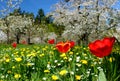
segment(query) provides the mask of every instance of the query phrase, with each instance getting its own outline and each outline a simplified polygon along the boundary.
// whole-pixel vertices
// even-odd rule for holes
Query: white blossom
[[[67,39],[74,39],[78,40],[80,37],[83,38],[84,38],[84,34],[86,38],[89,38],[89,40],[94,40],[94,38],[99,38],[104,36],[107,32],[107,30],[114,27],[115,28],[117,26],[118,22],[116,22],[115,18],[117,10],[113,8],[112,8],[115,4],[117,0],[85,0],[70,0],[67,2],[65,2],[62,0],[61,1],[57,3],[57,4],[53,6],[53,12],[49,13],[53,18],[55,23],[66,26],[65,27],[65,30],[62,35],[62,37],[65,37]],[[114,20],[111,23],[110,21]],[[107,23],[108,21],[109,21],[109,23]],[[104,4],[99,4],[102,3]]]

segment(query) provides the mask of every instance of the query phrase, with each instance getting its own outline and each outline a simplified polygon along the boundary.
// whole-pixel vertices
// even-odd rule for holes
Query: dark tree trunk
[[[30,37],[30,30],[28,28],[28,41],[27,39],[28,44],[31,44]]]
[[[88,45],[88,33],[86,33],[77,37],[79,37],[79,38],[77,42],[79,45]]]
[[[10,42],[9,37],[9,30],[7,30],[7,44],[11,43]]]
[[[17,45],[18,44],[19,44],[20,37],[18,33],[16,36]]]
[[[28,36],[28,44],[30,44],[30,38]]]

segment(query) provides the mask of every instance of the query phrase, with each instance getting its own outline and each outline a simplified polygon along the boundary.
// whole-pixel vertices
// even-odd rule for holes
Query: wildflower
[[[81,60],[82,64],[87,64],[88,63],[87,60]]]
[[[73,55],[73,52],[71,51],[68,53],[71,55]]]
[[[28,61],[27,66],[31,66],[35,64],[33,63],[29,63]]]
[[[51,71],[47,70],[44,70],[44,73],[49,73]]]
[[[116,58],[110,57],[109,60],[111,62],[113,62],[115,59]]]
[[[45,80],[48,78],[44,77],[41,79]]]
[[[62,57],[66,57],[66,55],[67,54],[63,53],[59,56]]]
[[[3,74],[0,78],[2,79],[6,77],[4,76]]]
[[[53,39],[51,39],[49,40],[48,41],[49,44],[54,44],[55,42],[55,40]]]
[[[58,76],[54,75],[52,75],[52,80],[56,80],[55,81],[59,79]]]
[[[64,61],[65,60],[69,59],[67,57],[63,57]]]
[[[48,52],[53,55],[55,53],[52,51]]]
[[[32,53],[27,55],[27,57],[35,57],[36,55],[36,53],[32,52]]]
[[[92,53],[96,56],[101,58],[105,56],[107,56],[111,53],[113,45],[115,41],[115,37],[111,37],[109,38],[107,37],[102,40],[97,40],[89,44],[89,48],[91,52]]]
[[[13,42],[12,45],[12,47],[16,48],[17,47],[17,43],[15,42]]]
[[[43,54],[38,55],[41,57],[42,57],[46,54],[41,53]]]
[[[76,62],[79,62],[80,60],[80,56],[77,56],[76,58]]]
[[[62,76],[67,74],[67,70],[63,70],[59,72],[60,76],[61,74]]]
[[[22,59],[23,58],[19,57],[14,59],[18,62],[22,61]]]
[[[79,75],[75,75],[76,80],[80,80],[81,78],[81,76]]]
[[[50,69],[51,69],[51,65],[49,64],[47,64],[47,68]]]
[[[76,74],[72,71],[69,73],[72,75]]]
[[[16,68],[14,67],[16,66],[12,66],[12,69]]]
[[[6,60],[6,62],[10,62],[10,58],[6,58],[5,62]]]
[[[21,77],[21,75],[19,74],[15,74],[14,77],[15,78],[17,79]]]
[[[53,61],[56,63],[59,61],[57,60]]]
[[[76,62],[76,66],[81,67],[81,64],[77,63]]]
[[[64,42],[66,43],[62,42],[60,42],[56,44],[56,47],[59,52],[64,53],[68,52],[70,50],[70,46],[69,42]]]
[[[69,58],[68,60],[69,62],[72,61],[72,58]]]

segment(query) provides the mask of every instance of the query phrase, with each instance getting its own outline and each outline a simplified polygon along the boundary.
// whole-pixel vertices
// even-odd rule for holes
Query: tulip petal
[[[64,53],[68,52],[70,48],[70,44],[68,43],[66,43],[66,45],[65,43],[63,47]]]
[[[101,57],[107,56],[111,53],[113,45],[115,41],[115,37],[112,37],[110,38],[107,37],[102,40],[97,40],[89,44],[89,48],[92,54],[93,54],[98,57],[103,58]]]

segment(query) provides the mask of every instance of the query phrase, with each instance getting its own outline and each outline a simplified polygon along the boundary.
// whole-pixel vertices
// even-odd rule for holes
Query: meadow
[[[69,51],[65,53],[61,53],[56,49],[55,44],[48,44],[30,45],[26,45],[18,44],[16,48],[12,47],[11,45],[7,45],[1,44],[0,47],[0,81],[119,81],[120,77],[120,67],[119,69],[120,63],[119,61],[120,57],[120,46],[116,44],[113,47],[111,54],[103,58],[101,58],[97,57],[92,54],[91,53],[88,46],[75,45],[75,46],[68,50]]]

